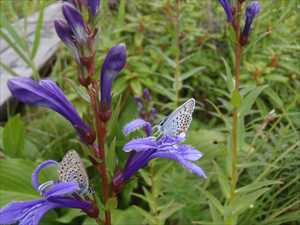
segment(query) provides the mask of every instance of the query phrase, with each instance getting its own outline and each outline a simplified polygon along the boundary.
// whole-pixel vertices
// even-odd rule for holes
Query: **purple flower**
[[[21,102],[34,105],[46,107],[51,109],[62,115],[64,117],[71,123],[76,130],[80,137],[83,142],[87,144],[90,144],[94,142],[95,136],[92,130],[85,124],[76,111],[72,104],[68,100],[65,96],[62,90],[51,80],[47,80],[35,81],[29,78],[18,77],[13,79],[9,80],[7,84],[13,96],[17,98]]]
[[[229,2],[227,1],[229,0],[219,0],[219,2],[222,6],[223,7],[227,17],[227,20],[230,24],[233,20],[233,13],[232,8]]]
[[[191,162],[197,160],[202,157],[202,153],[190,146],[189,145],[181,144],[185,139],[184,135],[181,135],[174,137],[167,135],[157,138],[153,136],[149,136],[144,138],[140,138],[134,139],[128,142],[122,149],[126,152],[130,152],[131,154],[128,159],[125,166],[124,170],[116,175],[113,179],[113,184],[116,190],[122,184],[127,181],[142,167],[146,166],[149,161],[156,158],[165,158],[173,160],[178,162],[182,165],[187,169],[199,176],[206,178],[204,171],[198,166]],[[149,123],[140,119],[138,119],[131,122],[125,126],[123,130],[126,135],[134,131],[139,127],[149,126]]]
[[[259,14],[260,10],[260,5],[258,1],[253,1],[247,6],[246,11],[246,15],[244,28],[242,32],[241,38],[242,40],[242,44],[246,44],[248,40],[249,35],[251,30],[251,26],[255,17]]]
[[[124,67],[126,63],[127,55],[126,50],[126,46],[123,44],[119,44],[110,49],[104,61],[101,72],[101,109],[103,112],[110,111],[111,103],[111,95],[112,83],[119,73]]]
[[[152,107],[151,112],[151,118],[153,118],[153,121],[157,116],[157,109],[154,107]]]
[[[146,120],[140,119],[136,119],[130,122],[123,128],[123,132],[125,136],[127,136],[131,133],[143,127],[145,129],[147,136],[153,135],[152,134],[152,128],[150,123],[145,121]]]
[[[143,92],[143,96],[142,97],[136,96],[134,97],[139,115],[140,118],[150,122],[154,121],[156,117],[156,110],[153,106],[152,97],[150,93],[149,89],[145,88]]]
[[[54,26],[57,34],[59,37],[66,45],[70,50],[79,64],[80,61],[80,55],[77,47],[73,37],[74,37],[74,34],[72,30],[66,22],[62,20],[55,20],[54,22]]]
[[[88,7],[90,11],[93,16],[96,16],[100,6],[100,0],[86,0],[87,7]]]
[[[41,219],[50,209],[61,208],[76,208],[80,209],[86,213],[91,217],[97,218],[99,213],[98,209],[93,202],[85,200],[79,195],[77,193],[80,189],[78,184],[74,182],[66,182],[64,183],[60,182],[56,183],[52,182],[48,182],[45,184],[39,185],[38,180],[38,175],[42,169],[51,165],[57,165],[58,163],[52,160],[48,160],[40,164],[35,170],[32,175],[33,185],[36,191],[40,192],[42,198],[37,200],[28,201],[20,202],[12,202],[0,209],[0,224],[6,225],[11,224],[18,223],[21,225],[37,225]]]
[[[145,88],[143,92],[143,96],[146,101],[151,101],[152,99],[152,97],[148,88]]]
[[[140,112],[144,111],[144,105],[143,101],[141,97],[135,96],[137,97],[134,97],[135,102],[137,107],[138,112]]]
[[[87,41],[88,35],[86,31],[86,26],[83,19],[82,15],[81,15],[79,10],[75,8],[72,4],[68,3],[64,3],[63,6],[63,14],[66,20],[74,35],[74,39],[79,43],[83,43]]]

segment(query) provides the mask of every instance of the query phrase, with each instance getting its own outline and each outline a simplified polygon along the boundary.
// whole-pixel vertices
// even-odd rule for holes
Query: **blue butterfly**
[[[195,100],[194,98],[190,98],[190,99],[180,106],[168,116],[161,120],[159,124],[155,126],[160,134],[166,135],[177,136],[183,133],[184,134],[186,133],[191,123],[192,119],[192,114],[194,110],[195,106]]]

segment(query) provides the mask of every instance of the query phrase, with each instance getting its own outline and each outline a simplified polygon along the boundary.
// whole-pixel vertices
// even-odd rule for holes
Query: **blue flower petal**
[[[157,145],[156,138],[152,136],[144,138],[140,138],[134,139],[128,142],[123,148],[123,149],[125,152],[129,152],[133,150],[137,152],[144,151],[148,151],[148,150],[157,148]]]
[[[185,168],[199,176],[206,178],[208,178],[207,177],[204,172],[200,167],[193,163],[185,159],[179,154],[172,152],[157,152],[152,155],[152,158],[165,158],[170,159],[176,161],[185,167]]]
[[[110,110],[111,104],[111,95],[112,83],[119,73],[124,67],[126,63],[127,58],[126,45],[124,44],[118,44],[116,45],[110,49],[103,63],[100,77],[101,83],[101,110],[104,111]]]
[[[24,216],[24,212],[29,209],[40,203],[44,202],[44,200],[32,200],[34,201],[20,202],[12,202],[5,206],[4,208],[0,209],[0,224],[13,224],[18,222],[18,220]]]
[[[139,118],[132,121],[125,125],[124,129],[123,127],[123,132],[125,136],[127,136],[131,133],[143,127],[147,130],[147,134],[151,135],[152,133],[152,128],[150,123],[144,120]]]
[[[39,204],[38,204],[31,208],[26,211],[23,216],[19,221],[19,225],[38,225],[40,221],[44,214],[48,212],[50,209],[57,208],[55,204],[48,203],[47,201],[44,201]]]
[[[80,190],[79,184],[74,182],[71,182],[67,183],[59,183],[52,185],[44,195],[47,199],[48,198],[56,196],[63,196],[67,194],[71,194],[79,190]]]
[[[84,210],[87,210],[91,208],[92,207],[92,203],[90,202],[78,199],[76,199],[69,197],[56,197],[54,196],[48,199],[48,201],[52,203],[50,204],[54,204],[55,208],[76,208]]]
[[[86,31],[86,26],[84,22],[84,20],[79,10],[74,7],[73,6],[72,4],[68,3],[64,3],[62,8],[63,14],[65,18],[72,30],[74,34],[74,38],[75,38],[77,42],[82,43],[86,42],[88,37],[88,35]]]
[[[179,154],[185,159],[191,161],[195,161],[201,158],[203,155],[202,153],[191,146],[187,145],[179,145],[177,150],[178,154]]]
[[[34,188],[38,193],[39,191],[39,185],[40,187],[38,176],[39,178],[39,174],[41,170],[51,165],[58,165],[58,162],[57,162],[53,160],[48,160],[46,161],[45,161],[38,165],[38,166],[34,171],[32,174],[32,184]]]
[[[93,16],[96,16],[100,6],[100,0],[86,0],[87,5]]]
[[[33,80],[29,78],[18,77],[9,80],[7,84],[13,96],[19,100],[24,103],[50,108],[63,116],[70,122],[77,131],[82,141],[88,144],[93,143],[94,139],[93,133],[89,127],[84,123],[71,103],[66,97],[63,92],[53,81],[49,80],[42,80],[38,82]]]

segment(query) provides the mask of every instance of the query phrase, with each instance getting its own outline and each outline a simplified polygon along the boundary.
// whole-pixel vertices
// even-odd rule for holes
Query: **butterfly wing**
[[[89,189],[89,180],[85,169],[82,161],[80,157],[76,151],[69,151],[63,158],[58,167],[58,171],[59,179],[60,182],[75,182],[79,184],[81,194],[87,193]]]
[[[161,130],[163,134],[168,135],[176,136],[182,133],[186,133],[191,123],[192,119],[192,114],[194,110],[195,106],[195,101],[192,97],[191,99],[187,100],[184,104],[180,106],[165,119],[160,126],[160,130]]]

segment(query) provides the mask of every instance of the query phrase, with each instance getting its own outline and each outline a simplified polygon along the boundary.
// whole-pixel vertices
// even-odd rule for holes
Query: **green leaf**
[[[148,186],[152,186],[152,181],[149,173],[145,170],[140,170],[139,173],[141,175],[145,182]]]
[[[272,88],[268,88],[264,90],[264,94],[266,94],[270,99],[274,105],[274,107],[282,108],[284,105],[283,101],[281,99],[278,94],[271,89]]]
[[[232,202],[230,206],[231,207],[233,211],[232,212],[237,215],[240,214],[247,209],[250,208],[254,207],[255,201],[262,195],[270,189],[271,188],[263,188],[254,192],[240,195],[236,196]]]
[[[38,50],[40,44],[41,34],[43,26],[44,18],[44,12],[45,2],[43,1],[40,3],[42,4],[41,9],[39,13],[39,16],[36,24],[35,31],[34,39],[31,54],[31,59],[34,59]]]
[[[118,205],[118,201],[116,197],[112,197],[110,198],[109,198],[105,206],[105,208],[109,210],[116,209]]]
[[[240,117],[242,117],[246,115],[251,109],[257,98],[260,94],[267,86],[265,85],[266,86],[257,87],[253,89],[250,93],[245,96],[243,100],[240,109]]]
[[[183,81],[197,74],[199,74],[197,73],[205,69],[205,67],[197,67],[195,68],[194,68],[191,70],[185,73],[181,74],[180,78],[181,80],[182,81]]]
[[[232,106],[237,108],[238,107],[240,106],[241,102],[241,97],[239,91],[235,90],[232,92],[231,98],[231,102]]]
[[[14,43],[19,46],[22,50],[26,51],[28,49],[28,45],[25,39],[19,35],[15,28],[14,27],[7,19],[4,15],[5,14],[1,14],[0,17],[0,27],[4,29],[6,31],[5,34],[10,34],[6,37],[13,40],[13,44]]]
[[[176,203],[172,203],[172,201],[167,207],[163,207],[163,210],[159,213],[158,217],[161,218],[159,219],[165,221],[166,220],[170,217],[176,212],[183,208],[184,205]]]
[[[234,88],[234,82],[231,69],[229,65],[226,60],[223,57],[221,58],[224,64],[226,73],[226,78],[228,91],[231,92]]]
[[[126,12],[126,0],[120,0],[119,3],[119,8],[118,12],[117,25],[116,27],[121,28],[124,23],[125,16]]]
[[[130,83],[130,85],[133,91],[135,96],[140,96],[142,93],[142,86],[140,82],[138,81],[140,80],[134,79],[136,80],[132,80]]]
[[[100,225],[94,220],[96,219],[93,219],[88,217],[88,218],[85,219],[82,225]]]
[[[90,100],[89,96],[86,92],[86,91],[83,87],[79,85],[73,80],[68,78],[63,78],[67,81],[66,83],[74,90],[76,94],[76,98],[80,97],[83,100],[87,103],[90,104]]]
[[[112,224],[115,225],[137,225],[141,225],[143,220],[143,219],[136,208],[137,207],[130,207],[125,210],[116,209],[111,211],[112,213]],[[90,218],[86,218],[83,223],[83,225],[98,225],[95,219]]]
[[[205,196],[210,202],[210,203],[214,205],[214,207],[218,210],[221,215],[225,214],[224,213],[224,209],[220,201],[213,195],[212,194],[201,187],[198,187],[198,188]]]
[[[218,177],[218,179],[222,192],[226,199],[229,199],[230,197],[230,188],[229,181],[227,177],[223,171],[218,165],[219,164],[215,163],[213,164],[215,165]]]
[[[113,175],[114,171],[115,171],[116,157],[116,142],[117,138],[115,137],[114,137],[110,145],[109,149],[106,154],[106,160],[108,169],[111,175]]]
[[[255,182],[253,183],[240,188],[236,190],[236,193],[243,194],[248,193],[261,188],[266,186],[278,184],[282,184],[282,182],[273,180],[275,181],[269,180],[271,181],[267,181]]]
[[[0,160],[0,197],[1,195],[0,202],[0,207],[9,202],[13,200],[19,201],[30,200],[40,197],[38,193],[33,189],[31,182],[31,175],[36,166],[31,161],[16,159],[6,159],[4,160]]]
[[[133,206],[134,209],[136,209],[137,213],[141,215],[151,224],[157,224],[157,219],[156,217],[151,215],[150,213],[143,209],[136,206]]]
[[[176,62],[169,57],[162,51],[160,51],[162,50],[158,48],[154,48],[158,53],[159,55],[163,57],[163,58],[167,63],[167,64],[173,68],[176,68]]]
[[[0,149],[4,149],[3,142],[3,127],[0,127]]]
[[[126,221],[126,224],[135,225],[140,225],[142,220],[142,216],[138,215],[137,211],[134,207],[130,207],[125,210],[112,210],[112,224],[115,225],[124,225],[124,221]]]
[[[210,214],[212,218],[214,223],[217,224],[222,224],[222,216],[224,215],[221,215],[214,205],[210,202],[207,204],[209,204]]]
[[[24,142],[25,138],[24,139],[25,131],[24,124],[20,117],[20,115],[17,115],[13,117],[9,119],[9,120],[6,124],[3,131],[3,141],[4,153],[12,157],[19,157],[23,155],[24,146]]]
[[[87,215],[84,213],[79,209],[68,209],[67,213],[66,213],[55,221],[62,223],[69,224],[73,221],[72,220],[80,216]]]
[[[26,156],[26,158],[31,159],[36,159],[36,157],[39,153],[39,151],[37,147],[34,143],[27,139],[25,139],[24,148],[24,153]]]

